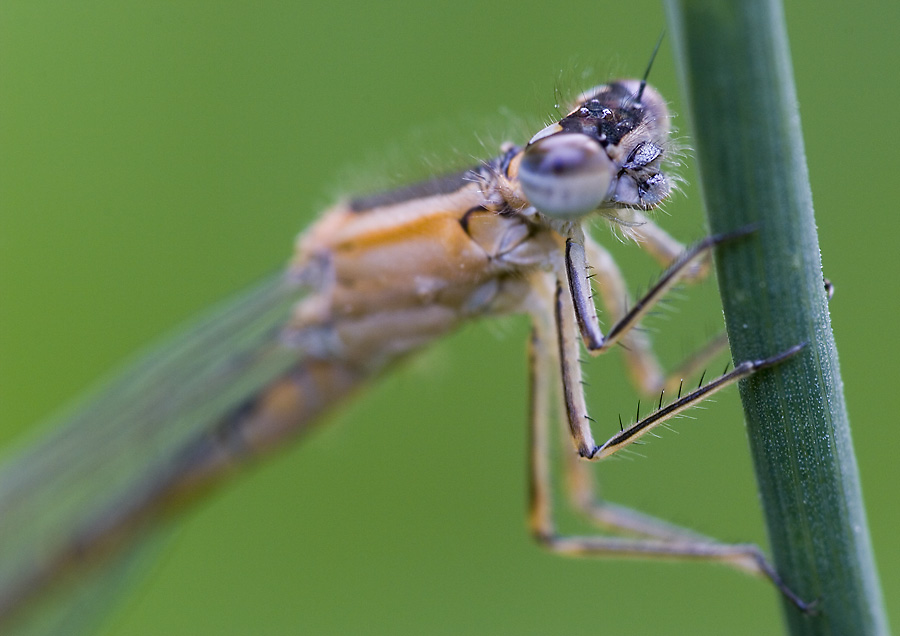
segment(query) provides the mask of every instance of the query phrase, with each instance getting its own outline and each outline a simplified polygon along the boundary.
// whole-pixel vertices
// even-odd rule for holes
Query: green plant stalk
[[[779,0],[666,0],[683,88],[690,108],[698,168],[711,230],[714,234],[754,226],[754,234],[721,247],[715,257],[731,350],[736,361],[768,357],[799,343],[808,343],[801,353],[772,369],[763,371],[741,384],[740,391],[775,567],[791,589],[802,598],[816,602],[815,614],[805,614],[782,598],[785,618],[791,634],[886,634],[889,630],[869,536],[827,303],[783,13]]]

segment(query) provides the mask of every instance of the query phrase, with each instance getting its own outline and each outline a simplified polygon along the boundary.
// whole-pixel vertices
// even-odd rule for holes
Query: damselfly
[[[583,93],[566,116],[537,133],[523,146],[505,144],[498,156],[473,168],[390,192],[348,200],[331,209],[300,237],[287,273],[273,277],[207,316],[144,359],[73,413],[63,427],[7,464],[0,476],[0,614],[10,621],[47,591],[106,560],[159,521],[172,515],[248,461],[283,445],[373,377],[467,321],[485,316],[524,312],[532,317],[531,380],[530,530],[541,545],[560,553],[711,560],[768,577],[800,606],[755,546],[725,544],[630,510],[601,501],[592,494],[585,466],[622,450],[713,393],[796,352],[796,347],[763,360],[741,362],[729,373],[689,391],[675,382],[676,396],[600,444],[595,442],[581,381],[579,347],[598,355],[621,343],[633,377],[644,391],[658,391],[668,383],[636,325],[665,293],[681,281],[701,274],[709,251],[723,240],[739,240],[746,230],[709,238],[686,250],[644,215],[669,197],[674,181],[665,168],[677,153],[670,140],[669,114],[661,96],[642,79],[611,82]],[[642,299],[628,307],[624,278],[607,251],[584,231],[586,219],[601,215],[620,231],[632,237],[669,269]],[[628,538],[560,536],[553,523],[548,449],[551,423],[558,418],[571,440],[565,463],[575,502],[601,527]],[[592,295],[594,286],[613,322],[606,334],[601,330]]]

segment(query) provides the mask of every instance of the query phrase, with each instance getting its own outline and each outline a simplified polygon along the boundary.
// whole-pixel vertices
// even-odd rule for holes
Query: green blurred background
[[[529,133],[509,112],[540,122],[553,113],[555,86],[570,94],[589,81],[640,74],[665,20],[657,2],[558,4],[527,3],[209,2],[47,2],[3,0],[0,10],[0,442],[6,443],[80,392],[127,355],[211,303],[276,269],[289,257],[293,236],[336,196],[439,166],[452,167],[475,151],[486,157],[506,134],[521,142]],[[526,321],[522,318],[469,326],[373,388],[312,438],[248,473],[189,515],[106,626],[106,634],[212,633],[761,634],[779,630],[777,594],[764,583],[713,565],[569,560],[546,554],[532,544],[525,529]],[[888,397],[897,391],[898,230],[894,190],[900,149],[896,38],[900,6],[895,0],[854,4],[789,3],[787,16],[825,269],[838,288],[832,311],[874,543],[890,613],[896,624],[900,603],[898,426]],[[729,540],[765,542],[735,390],[641,451],[647,457],[597,466],[609,497]],[[675,312],[651,324],[662,359],[671,365],[718,330],[721,319],[713,282],[689,290]],[[590,366],[590,396],[599,436],[612,432],[618,413],[631,414],[637,397],[622,378],[622,361],[614,354]],[[690,184],[661,217],[661,224],[685,242],[704,235],[698,191]],[[636,290],[657,271],[639,249],[607,238]],[[650,78],[679,113],[684,111],[667,42]]]

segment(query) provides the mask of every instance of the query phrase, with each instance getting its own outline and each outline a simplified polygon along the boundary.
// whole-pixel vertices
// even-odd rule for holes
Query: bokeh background
[[[335,197],[489,155],[504,136],[523,141],[531,123],[552,116],[557,86],[568,95],[590,82],[641,74],[665,19],[657,2],[538,3],[200,2],[56,2],[5,0],[0,6],[0,440],[6,444],[68,401],[130,353],[212,303],[278,268],[290,254],[292,237]],[[711,565],[561,559],[535,548],[525,529],[526,320],[508,319],[467,327],[378,384],[312,437],[244,475],[183,520],[104,627],[104,634],[212,633],[761,634],[779,630],[779,603],[769,585]],[[900,620],[900,570],[896,409],[898,284],[896,172],[900,157],[896,34],[900,7],[895,1],[829,5],[808,1],[788,3],[787,16],[824,264],[837,289],[832,313],[876,554],[892,621]],[[597,466],[609,497],[729,540],[765,542],[736,390],[641,450],[646,457]],[[690,289],[666,318],[651,323],[662,359],[671,365],[721,327],[714,282]],[[600,434],[612,432],[619,412],[631,416],[637,397],[623,378],[622,362],[615,353],[590,365],[591,403]],[[698,191],[690,184],[659,221],[685,242],[705,234]],[[637,290],[658,271],[639,249],[607,239]],[[650,78],[678,112],[684,112],[667,41]]]

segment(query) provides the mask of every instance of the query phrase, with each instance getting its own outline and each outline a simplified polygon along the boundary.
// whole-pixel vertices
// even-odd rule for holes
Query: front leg
[[[580,228],[576,228],[566,240],[565,273],[578,326],[587,349],[595,355],[605,352],[622,340],[669,290],[689,275],[695,265],[703,261],[716,244],[745,235],[746,231],[708,237],[687,250],[670,266],[653,287],[627,312],[614,324],[607,335],[602,334],[592,298],[583,235]]]
[[[564,259],[555,266],[557,280],[554,298],[554,314],[563,392],[570,432],[581,457],[593,458],[599,447],[594,442],[582,386],[578,339],[579,332],[589,352],[596,355],[606,351],[625,337],[654,304],[687,272],[693,263],[704,257],[716,242],[730,237],[708,238],[690,250],[670,268],[642,299],[613,326],[608,335],[602,333],[591,293],[584,247],[584,236],[579,226],[573,226],[566,242]]]
[[[707,237],[685,252],[626,314],[614,324],[607,335],[602,334],[591,295],[581,227],[575,226],[567,239],[564,270],[558,273],[554,308],[563,390],[569,427],[579,455],[588,459],[598,460],[626,447],[667,420],[695,405],[713,394],[762,368],[771,366],[796,353],[801,347],[797,346],[769,358],[755,361],[746,361],[736,366],[734,370],[706,384],[683,396],[680,390],[677,401],[663,407],[661,396],[658,410],[614,436],[601,446],[594,445],[581,380],[576,329],[580,332],[588,351],[595,355],[607,351],[629,333],[656,303],[689,271],[693,264],[706,257],[714,245],[748,234],[750,229]]]

